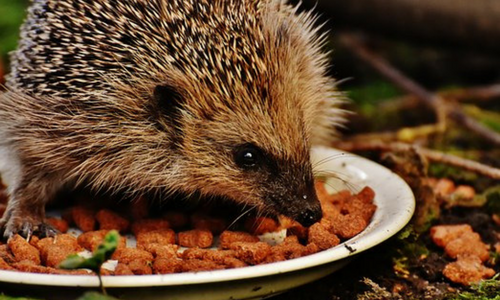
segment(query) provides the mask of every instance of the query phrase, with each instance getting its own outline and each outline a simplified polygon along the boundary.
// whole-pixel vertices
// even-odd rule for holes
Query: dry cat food
[[[444,276],[455,283],[459,283],[466,286],[472,283],[476,283],[483,279],[487,279],[492,277],[496,274],[494,270],[484,265],[489,258],[489,247],[481,239],[478,233],[474,232],[471,226],[467,224],[457,224],[455,225],[441,225],[433,226],[430,231],[431,238],[437,246],[444,248],[445,253],[451,258],[457,260],[446,265],[443,271]]]
[[[148,217],[147,212],[147,202],[142,200],[133,202],[131,213],[127,214],[107,209],[93,209],[77,203],[65,211],[62,218],[49,218],[48,222],[62,233],[54,237],[40,238],[34,236],[28,241],[17,234],[5,244],[0,245],[0,269],[40,273],[63,274],[91,274],[86,270],[63,270],[56,268],[68,255],[93,251],[103,240],[107,232],[112,229],[118,230],[122,235],[119,245],[109,262],[103,265],[100,272],[105,275],[127,275],[162,274],[235,268],[269,263],[301,257],[334,247],[343,241],[356,235],[366,228],[377,207],[373,204],[374,192],[367,186],[355,195],[348,191],[343,191],[333,194],[328,193],[323,182],[317,181],[316,188],[324,214],[323,219],[306,229],[298,223],[285,217],[279,217],[279,221],[261,216],[250,216],[240,222],[241,226],[235,229],[228,230],[232,220],[206,214],[202,210],[189,213],[171,210],[159,217]],[[134,234],[136,245],[127,245],[127,239],[123,236]],[[67,231],[70,225],[79,229],[83,232],[77,236]],[[268,240],[269,235],[277,238]]]

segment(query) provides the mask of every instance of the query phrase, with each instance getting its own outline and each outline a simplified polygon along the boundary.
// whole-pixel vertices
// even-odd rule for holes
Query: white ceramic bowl
[[[335,173],[340,179],[329,179],[328,185],[334,189],[347,188],[356,191],[368,185],[376,192],[375,200],[377,209],[370,224],[363,232],[351,239],[331,249],[301,258],[269,264],[235,269],[190,273],[158,275],[128,276],[103,276],[103,284],[109,293],[118,296],[122,299],[138,299],[142,300],[165,299],[173,300],[178,299],[249,299],[266,297],[311,282],[334,272],[344,266],[352,256],[379,244],[395,234],[407,224],[413,214],[415,202],[411,190],[401,178],[381,165],[355,155],[328,148],[313,148],[313,162],[316,171]],[[53,299],[74,299],[84,291],[99,286],[98,278],[94,276],[79,276],[36,274],[7,271],[0,271],[0,291],[15,293],[24,292],[30,296],[49,297]]]

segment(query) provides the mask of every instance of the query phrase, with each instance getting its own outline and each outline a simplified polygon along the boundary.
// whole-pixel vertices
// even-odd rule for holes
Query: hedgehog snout
[[[322,210],[320,205],[313,205],[313,206],[305,208],[305,209],[301,211],[296,219],[297,222],[306,227],[308,227],[319,221],[322,217],[323,215]]]

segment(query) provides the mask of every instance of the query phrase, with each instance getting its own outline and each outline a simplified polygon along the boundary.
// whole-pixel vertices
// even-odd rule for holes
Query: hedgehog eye
[[[262,150],[256,146],[251,144],[247,144],[237,148],[234,153],[234,159],[236,163],[240,168],[245,169],[254,169],[259,166],[262,162],[264,156]]]

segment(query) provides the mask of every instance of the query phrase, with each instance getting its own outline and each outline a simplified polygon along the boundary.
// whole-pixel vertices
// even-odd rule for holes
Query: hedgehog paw
[[[37,218],[29,217],[18,217],[11,215],[7,215],[0,221],[0,225],[3,230],[3,237],[7,240],[16,234],[18,234],[29,240],[34,234],[42,238],[45,237],[51,237],[55,236],[58,232],[50,225],[45,223]]]

